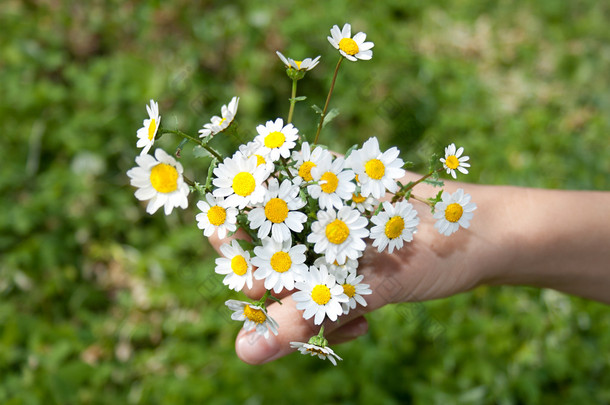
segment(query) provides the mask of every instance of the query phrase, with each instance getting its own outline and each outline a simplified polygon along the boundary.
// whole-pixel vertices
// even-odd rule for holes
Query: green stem
[[[163,133],[171,133],[179,136],[189,140],[197,144],[205,149],[216,158],[220,161],[224,160],[223,159],[216,151],[198,139],[191,136],[181,131],[177,130],[175,130],[163,129]]]
[[[416,200],[424,203],[432,207],[435,205],[432,203],[427,199],[417,196],[413,194],[411,194],[411,197]]]
[[[416,185],[422,182],[431,176],[435,173],[440,172],[444,169],[442,167],[434,171],[430,172],[414,182],[409,183],[408,185],[404,187],[398,192],[395,195],[392,199],[392,202],[395,202],[402,198],[408,191],[413,189]]]
[[[292,88],[292,90],[290,102],[290,106],[287,123],[291,123],[292,121],[294,109],[296,102],[296,101],[297,79],[293,79]]]
[[[329,91],[321,117],[313,144],[317,144],[318,140],[324,121],[331,96],[333,91],[337,76],[339,68],[344,58],[345,57],[341,56],[336,66],[331,84]]]

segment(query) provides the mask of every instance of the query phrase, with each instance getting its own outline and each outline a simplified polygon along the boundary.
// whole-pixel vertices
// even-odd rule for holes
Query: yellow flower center
[[[291,258],[287,252],[281,251],[274,253],[270,260],[270,262],[272,269],[279,273],[283,273],[287,271],[291,268],[292,262]]]
[[[316,166],[316,164],[310,161],[306,161],[304,162],[303,162],[299,169],[298,174],[298,175],[306,181],[312,181],[313,179],[311,173],[311,169]]]
[[[348,237],[350,233],[348,226],[342,221],[338,219],[336,219],[330,223],[326,226],[325,233],[327,238],[331,243],[336,244],[340,244],[344,242]]]
[[[355,55],[359,52],[359,48],[357,44],[353,39],[349,38],[342,38],[339,43],[339,48],[347,54],[352,56]]]
[[[279,198],[273,198],[265,205],[265,209],[264,209],[267,219],[274,223],[281,223],[287,218],[289,210],[286,202]]]
[[[448,205],[446,209],[445,210],[445,217],[447,221],[454,223],[459,221],[459,220],[462,216],[463,212],[463,208],[460,204],[456,203],[451,203],[453,204]]]
[[[294,60],[296,61],[294,61],[297,66],[297,69],[300,70],[301,68],[302,61]]]
[[[161,163],[151,168],[150,178],[151,184],[156,191],[163,193],[170,193],[174,191],[178,188],[177,182],[179,174],[175,167],[171,165],[163,163]]]
[[[265,164],[266,162],[265,158],[263,156],[256,154],[257,162],[257,166],[260,166],[261,164]]]
[[[155,135],[156,129],[156,122],[154,118],[152,118],[149,125],[148,130],[148,137],[149,141],[152,141]]]
[[[269,133],[265,138],[264,143],[266,147],[271,149],[280,147],[284,144],[285,140],[285,136],[282,132],[276,131]]]
[[[322,191],[329,194],[335,192],[338,186],[338,178],[334,173],[330,172],[325,172],[321,177],[321,182],[324,182],[321,186]]]
[[[244,315],[249,319],[254,322],[258,324],[260,324],[264,323],[267,317],[266,316],[264,312],[260,309],[251,308],[248,304],[244,308]]]
[[[232,183],[232,187],[235,193],[241,196],[247,196],[251,194],[254,190],[256,185],[254,177],[251,173],[245,172],[239,172],[234,178]]]
[[[247,271],[248,265],[244,257],[240,255],[235,255],[231,260],[231,268],[234,273],[239,276],[243,276]]]
[[[344,293],[350,298],[354,297],[355,293],[355,287],[352,285],[347,283],[342,285],[343,287]]]
[[[330,300],[331,296],[330,289],[325,285],[316,285],[312,290],[311,296],[313,300],[313,301],[320,305],[325,305]]]
[[[394,239],[400,236],[404,229],[404,221],[402,217],[398,216],[394,216],[386,223],[385,230],[385,235],[390,239]]]
[[[366,197],[364,197],[359,193],[353,193],[352,197],[352,201],[358,204],[364,202],[366,199]]]
[[[447,157],[445,161],[446,166],[450,169],[457,169],[459,165],[459,161],[457,157],[455,155],[451,155]]]
[[[370,159],[365,165],[365,171],[367,175],[371,178],[375,180],[379,180],[384,176],[385,172],[385,167],[383,163],[378,159]]]
[[[360,183],[358,174],[356,174],[355,177],[355,181],[358,183]]]
[[[314,353],[316,354],[320,354],[327,358],[328,354],[329,353],[326,353],[320,349],[319,348],[311,347],[310,348],[306,348],[306,352]]]
[[[226,211],[223,207],[217,206],[213,206],[208,210],[207,215],[208,219],[211,224],[217,226],[224,224],[224,223],[226,219]]]

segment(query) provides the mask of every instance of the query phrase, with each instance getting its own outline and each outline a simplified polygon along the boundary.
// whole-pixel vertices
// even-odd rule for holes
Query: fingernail
[[[280,346],[278,341],[272,333],[266,338],[253,331],[252,333],[245,334],[238,338],[236,345],[236,351],[238,356],[245,362],[251,364],[260,364],[270,360],[280,351]]]

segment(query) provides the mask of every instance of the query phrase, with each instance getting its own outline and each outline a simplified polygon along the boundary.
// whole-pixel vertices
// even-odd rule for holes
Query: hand
[[[450,237],[439,234],[433,226],[435,221],[424,203],[413,201],[420,216],[420,224],[413,242],[407,243],[401,250],[391,253],[378,253],[376,248],[369,246],[360,260],[359,273],[364,275],[363,282],[369,284],[374,294],[364,296],[368,305],[364,307],[359,305],[347,315],[341,316],[337,322],[325,322],[325,335],[331,345],[351,340],[367,332],[368,326],[363,315],[389,303],[425,300],[449,296],[475,287],[481,282],[480,266],[473,266],[476,257],[483,261],[482,251],[474,245],[482,239],[476,233],[475,223],[486,221],[486,205],[476,201],[484,210],[477,210],[471,229],[462,229]],[[266,339],[258,336],[252,331],[247,333],[242,330],[236,339],[236,350],[239,357],[246,362],[256,364],[274,360],[291,352],[290,342],[295,341],[305,342],[318,331],[319,326],[314,326],[313,319],[303,320],[302,311],[296,309],[291,296],[294,291],[284,291],[279,294],[283,304],[273,303],[267,307],[270,316],[279,323],[279,334]],[[243,291],[252,299],[258,300],[265,292],[263,281],[255,281],[253,289]],[[418,192],[424,191],[426,197],[435,195],[436,191],[430,186],[422,185]],[[217,251],[222,243],[229,243],[229,239],[220,240],[212,236],[211,242]],[[460,187],[460,183],[452,183],[446,190],[453,191]],[[238,233],[233,238],[246,239],[246,234]],[[468,185],[468,191],[476,187]]]
[[[467,291],[481,284],[500,285],[528,285],[554,289],[610,304],[610,272],[607,267],[610,262],[610,192],[544,190],[518,187],[467,185],[446,180],[444,189],[451,192],[464,187],[478,207],[470,227],[447,237],[438,233],[433,227],[435,221],[424,203],[412,201],[420,216],[420,224],[413,241],[391,254],[377,252],[376,248],[369,246],[360,260],[359,274],[364,274],[363,282],[369,284],[374,293],[366,296],[367,307],[358,306],[336,322],[325,322],[325,334],[330,344],[345,342],[366,333],[368,325],[363,315],[390,303],[436,299]],[[283,304],[274,303],[268,306],[269,313],[280,325],[279,334],[268,339],[255,339],[248,333],[240,332],[236,341],[236,353],[245,363],[258,364],[279,358],[291,352],[290,341],[305,342],[319,330],[312,320],[305,320],[290,296],[292,292],[283,291],[280,295]],[[416,195],[423,197],[435,196],[437,189],[421,183],[415,190]],[[259,299],[265,292],[261,281],[245,292],[250,298]],[[209,238],[215,248],[228,241]],[[408,174],[403,183],[419,178],[414,174]],[[244,238],[238,233],[235,237]]]

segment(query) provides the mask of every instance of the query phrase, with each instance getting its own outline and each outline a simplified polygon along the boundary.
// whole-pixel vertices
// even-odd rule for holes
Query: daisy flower
[[[331,45],[340,51],[341,55],[351,61],[356,61],[357,59],[366,60],[370,60],[372,57],[373,42],[365,42],[366,38],[366,34],[362,32],[357,33],[352,39],[351,36],[351,25],[346,23],[341,31],[336,24],[330,31],[332,35],[327,37],[327,38]]]
[[[310,338],[307,343],[297,342],[290,342],[291,348],[298,349],[301,354],[309,354],[313,356],[317,356],[323,360],[328,358],[331,363],[336,366],[336,360],[342,360],[339,356],[335,354],[333,350],[328,347],[328,341],[323,337],[324,327],[322,325],[318,334]]]
[[[292,159],[295,163],[295,170],[293,170],[293,175],[294,177],[293,182],[299,186],[302,182],[310,182],[314,179],[311,174],[311,169],[319,164],[320,161],[326,160],[331,161],[332,159],[331,153],[318,145],[312,152],[309,142],[303,142],[301,146],[301,151],[293,151],[292,155]]]
[[[357,303],[363,306],[367,306],[365,299],[361,296],[373,294],[371,289],[370,289],[368,284],[361,283],[365,275],[357,275],[356,271],[352,271],[342,284],[343,289],[350,301],[342,303],[343,314],[348,314],[350,310],[356,308]]]
[[[296,303],[296,308],[300,310],[304,310],[303,319],[309,319],[314,316],[314,324],[318,325],[322,323],[326,316],[332,321],[336,321],[337,317],[343,313],[341,303],[348,302],[349,298],[343,291],[343,287],[337,283],[335,277],[329,274],[326,266],[321,264],[320,268],[311,266],[308,272],[305,274],[304,281],[296,283],[296,287],[299,291],[295,292],[292,297]]]
[[[265,308],[248,302],[233,300],[228,300],[224,303],[228,308],[235,312],[231,315],[231,319],[244,322],[243,330],[248,331],[255,329],[258,334],[268,339],[270,330],[276,336],[278,333],[278,323],[273,318],[269,317]]]
[[[332,364],[336,366],[337,364],[336,360],[342,360],[330,347],[326,346],[320,346],[313,344],[309,343],[295,342],[290,342],[290,347],[298,350],[302,354],[309,354],[312,356],[319,356],[317,357],[324,360],[328,359]]]
[[[243,158],[248,158],[252,156],[255,156],[257,160],[257,166],[265,165],[270,173],[274,171],[274,165],[271,161],[267,155],[265,155],[261,149],[262,145],[257,142],[252,141],[245,144],[240,145],[238,149],[233,156],[234,157],[240,154]]]
[[[362,213],[367,212],[374,212],[379,201],[371,196],[364,197],[359,193],[355,192],[354,194],[353,192],[350,207],[357,209]]]
[[[363,239],[369,236],[369,232],[366,228],[368,221],[365,217],[361,216],[359,212],[344,205],[337,213],[332,209],[325,211],[319,211],[317,214],[317,221],[313,222],[311,229],[312,231],[307,238],[308,242],[314,244],[314,251],[317,253],[324,253],[327,263],[345,264],[348,258],[354,260],[358,259],[366,247],[366,245]]]
[[[279,118],[274,121],[269,121],[264,125],[258,125],[256,129],[259,135],[253,141],[260,143],[262,152],[266,155],[268,154],[272,162],[277,161],[280,157],[289,158],[291,149],[295,147],[298,133],[298,130],[291,124],[284,125],[283,118]]]
[[[220,250],[224,257],[217,258],[215,261],[216,265],[215,272],[222,275],[226,275],[222,283],[226,285],[231,289],[237,291],[241,291],[246,284],[248,288],[252,288],[253,279],[252,278],[252,265],[250,261],[250,254],[242,249],[237,240],[232,240],[230,244],[225,244],[221,245]]]
[[[301,71],[308,71],[312,69],[319,64],[320,55],[313,59],[309,58],[303,59],[302,61],[294,60],[290,58],[285,57],[283,54],[278,51],[275,52],[287,68],[290,68]]]
[[[135,193],[135,197],[141,201],[150,200],[147,207],[147,213],[152,214],[156,212],[160,207],[164,206],[165,215],[170,215],[174,207],[187,208],[188,202],[189,187],[184,181],[182,174],[183,170],[183,166],[171,156],[161,149],[156,149],[154,156],[146,154],[142,154],[136,157],[135,161],[138,166],[131,169],[127,172],[127,176],[130,177],[132,186],[138,187]]]
[[[442,200],[435,204],[433,217],[438,220],[434,226],[441,234],[448,236],[457,231],[459,227],[468,228],[473,217],[473,212],[477,207],[475,203],[471,202],[471,196],[463,191],[463,189],[458,189],[455,193],[451,194],[443,190],[441,197]]]
[[[207,201],[200,200],[196,205],[202,212],[196,215],[197,224],[198,228],[203,230],[203,234],[208,238],[217,230],[219,239],[224,239],[228,232],[236,232],[236,220],[238,212],[236,208],[227,206],[224,199],[215,197],[209,193],[205,197]]]
[[[293,290],[296,280],[301,280],[302,276],[307,270],[305,251],[307,249],[305,245],[298,245],[292,246],[292,241],[290,239],[281,243],[276,242],[271,238],[264,238],[261,245],[254,248],[254,256],[251,263],[259,268],[254,273],[254,277],[258,280],[264,279],[264,287],[269,290],[273,289],[275,293],[279,293],[282,289]]]
[[[270,178],[268,184],[268,189],[264,199],[263,206],[252,209],[248,214],[248,219],[252,229],[258,229],[258,238],[261,239],[268,236],[270,232],[274,240],[279,243],[291,239],[291,230],[298,233],[303,231],[303,223],[307,221],[307,217],[304,213],[297,211],[307,203],[301,199],[299,193],[300,189],[289,180],[285,180],[279,185],[277,178]]]
[[[216,177],[213,181],[213,185],[217,187],[213,192],[214,197],[226,197],[225,201],[227,206],[237,207],[241,209],[250,204],[254,204],[262,202],[265,196],[266,190],[263,183],[266,180],[270,173],[266,165],[257,165],[257,158],[253,156],[246,158],[239,156],[235,156],[231,158],[227,158],[215,168],[213,172]]]
[[[138,129],[137,134],[138,140],[136,146],[139,147],[143,147],[141,154],[147,154],[154,143],[155,137],[161,122],[161,116],[160,116],[157,102],[151,99],[150,104],[146,106],[149,118],[144,120],[142,128]]]
[[[328,272],[335,277],[338,283],[343,283],[351,272],[356,272],[359,264],[358,260],[350,259],[348,258],[345,263],[340,265],[336,261],[330,264],[326,262],[325,257],[318,257],[314,262],[314,266],[319,267],[323,265],[327,266]]]
[[[349,200],[356,188],[355,184],[351,181],[355,176],[353,170],[344,170],[345,162],[344,157],[339,157],[332,161],[330,153],[328,156],[320,160],[318,165],[311,168],[311,178],[318,183],[307,186],[308,193],[314,198],[318,199],[320,208],[325,209],[340,208],[344,206],[344,200]]]
[[[447,174],[451,174],[454,179],[457,179],[456,170],[464,174],[468,173],[467,167],[470,167],[470,164],[466,162],[469,160],[469,156],[461,156],[464,150],[463,146],[456,150],[454,142],[445,148],[445,157],[440,159],[441,163],[442,162]]]
[[[396,180],[404,176],[405,172],[402,168],[404,161],[398,157],[400,152],[395,146],[382,153],[380,152],[378,141],[376,137],[372,137],[364,143],[361,149],[353,151],[348,158],[347,166],[352,168],[356,174],[361,185],[361,195],[365,197],[370,195],[378,199],[385,195],[386,189],[390,192],[396,192],[399,188]]]
[[[401,249],[403,245],[403,241],[408,242],[413,241],[413,236],[417,229],[419,222],[419,218],[416,211],[411,204],[406,201],[402,201],[393,206],[390,202],[385,201],[383,204],[383,210],[379,214],[372,217],[371,221],[376,225],[371,229],[370,236],[373,241],[373,247],[378,247],[379,252],[383,251],[388,246],[388,253],[392,253],[394,249]]]
[[[228,105],[223,105],[221,108],[221,117],[217,116],[213,116],[211,119],[211,122],[204,124],[203,128],[199,130],[199,137],[202,138],[215,135],[223,131],[230,126],[234,119],[238,108],[239,97],[233,97]]]

